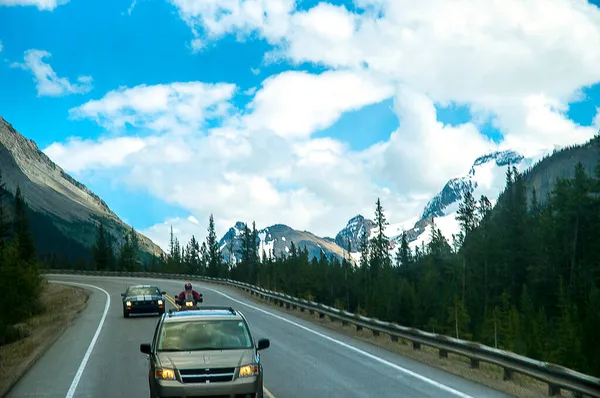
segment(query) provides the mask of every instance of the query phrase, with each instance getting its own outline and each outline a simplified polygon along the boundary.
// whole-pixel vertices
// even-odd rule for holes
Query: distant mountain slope
[[[321,238],[307,231],[299,231],[285,225],[277,224],[257,231],[259,242],[259,255],[262,256],[263,251],[269,256],[272,252],[277,256],[288,255],[292,241],[297,248],[302,249],[306,246],[310,259],[315,255],[318,259],[322,253],[329,258],[336,257],[341,260],[345,257],[350,259],[350,255],[346,251],[336,244],[336,240],[329,238]],[[243,222],[238,221],[234,226],[229,229],[219,242],[223,257],[226,262],[231,263],[240,259],[241,239],[244,226]]]
[[[526,171],[524,175],[524,179],[528,189],[528,197],[530,198],[534,187],[539,203],[545,203],[547,196],[552,190],[555,184],[556,178],[566,178],[570,179],[574,177],[574,170],[577,163],[581,162],[588,175],[594,175],[600,158],[600,136],[597,137],[582,145],[572,146],[555,151],[545,157],[531,169]]]
[[[124,232],[131,228],[109,209],[105,202],[83,185],[74,179],[45,155],[33,141],[22,136],[0,116],[0,167],[7,189],[13,196],[18,184],[27,203],[31,209],[35,224],[43,220],[44,229],[33,231],[39,241],[41,235],[60,234],[68,241],[72,241],[73,247],[88,247],[95,241],[97,220],[103,219],[109,232],[120,245]],[[159,246],[146,237],[138,233],[143,257],[163,253]]]

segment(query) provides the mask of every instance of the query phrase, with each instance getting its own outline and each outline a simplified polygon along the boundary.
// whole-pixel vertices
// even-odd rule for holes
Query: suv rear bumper
[[[214,396],[234,398],[241,397],[248,393],[252,397],[261,397],[263,387],[262,376],[255,376],[257,377],[239,378],[231,382],[207,383],[182,383],[178,381],[152,380],[150,387],[153,397],[193,397]]]

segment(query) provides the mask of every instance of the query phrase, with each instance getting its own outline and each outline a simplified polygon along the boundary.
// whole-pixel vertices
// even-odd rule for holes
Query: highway
[[[210,284],[194,283],[194,289],[204,294],[204,304],[232,306],[245,314],[255,338],[269,338],[272,346],[261,353],[265,374],[265,397],[274,398],[353,397],[456,397],[469,398],[492,397],[510,397],[505,394],[336,332],[296,317],[292,314],[248,299],[235,289]],[[148,359],[139,350],[140,343],[150,342],[158,316],[133,316],[126,320],[122,315],[121,295],[129,284],[154,284],[171,296],[183,290],[184,281],[156,280],[145,278],[129,278],[52,275],[47,278],[52,281],[79,284],[91,293],[87,308],[74,323],[16,385],[8,396],[12,398],[35,397],[77,398],[90,397],[148,397]]]

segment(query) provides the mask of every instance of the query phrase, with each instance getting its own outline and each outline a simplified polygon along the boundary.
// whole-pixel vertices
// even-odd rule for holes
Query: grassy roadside
[[[89,294],[82,289],[58,284],[48,283],[43,294],[44,300],[41,300],[46,309],[42,314],[35,316],[19,327],[24,333],[25,337],[15,342],[0,347],[0,397],[5,396],[16,383],[61,335],[82,310],[86,307]]]
[[[503,381],[503,369],[495,365],[481,363],[479,369],[471,369],[466,358],[452,354],[445,358],[438,358],[438,350],[423,346],[418,350],[413,350],[412,345],[407,341],[392,342],[388,335],[373,336],[370,330],[357,331],[354,325],[343,326],[340,322],[333,322],[326,316],[320,319],[317,313],[311,316],[309,312],[303,312],[299,310],[287,309],[260,299],[244,291],[236,289],[236,291],[255,302],[268,305],[274,308],[291,312],[297,317],[329,329],[374,345],[464,378],[495,389],[516,397],[528,398],[547,397],[547,385],[529,377],[517,374],[513,375],[513,379],[509,381]],[[573,396],[567,392],[561,391],[561,396]]]

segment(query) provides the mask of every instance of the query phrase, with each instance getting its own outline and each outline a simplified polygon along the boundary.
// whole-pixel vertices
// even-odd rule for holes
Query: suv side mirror
[[[165,295],[166,293],[166,291],[161,291],[160,293],[161,295]]]
[[[262,350],[266,349],[270,347],[270,340],[268,339],[259,339],[257,346],[257,350]]]
[[[124,297],[127,295],[125,293],[121,293],[121,296]]]
[[[151,353],[151,349],[150,344],[145,343],[141,343],[143,344],[140,344],[140,351],[145,354],[150,355]]]

